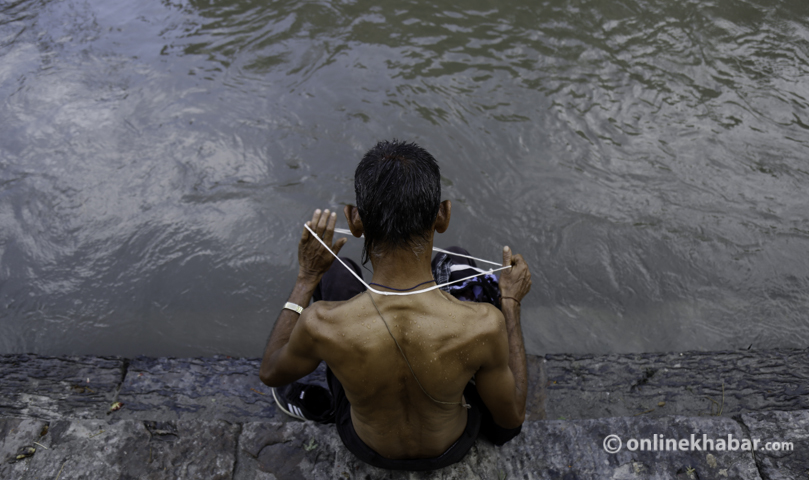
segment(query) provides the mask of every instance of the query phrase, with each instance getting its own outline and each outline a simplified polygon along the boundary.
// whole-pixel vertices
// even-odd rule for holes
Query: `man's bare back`
[[[266,346],[259,378],[269,386],[285,388],[326,362],[333,409],[331,420],[317,417],[318,421],[334,421],[345,446],[361,460],[382,468],[417,470],[440,468],[460,460],[481,433],[498,445],[516,436],[525,417],[527,390],[526,360],[520,322],[520,302],[531,288],[530,272],[523,258],[504,246],[503,267],[498,283],[502,301],[499,310],[490,304],[463,302],[440,290],[420,291],[414,289],[435,282],[431,261],[434,234],[446,232],[451,218],[451,201],[440,201],[440,173],[434,158],[415,144],[381,142],[367,153],[354,173],[358,206],[346,205],[343,210],[352,235],[365,239],[366,260],[372,262],[374,292],[332,297],[340,302],[318,301],[306,309],[347,238],[334,241],[335,213],[316,210],[302,233],[298,248],[299,274],[287,305],[278,318]],[[293,416],[310,419],[300,413],[307,405],[293,403],[306,398],[305,390],[295,390],[298,397],[282,396]],[[466,386],[474,375],[475,386]]]
[[[462,302],[439,289],[419,295],[400,297],[378,297],[374,299],[391,331],[398,341],[423,387],[433,397],[448,404],[436,404],[422,391],[376,310],[367,292],[345,302],[318,302],[301,319],[314,340],[317,355],[325,360],[344,387],[351,406],[351,415],[355,429],[362,440],[380,454],[388,458],[426,458],[441,455],[460,435],[466,426],[467,410],[459,406],[466,383],[484,364],[489,363],[495,349],[505,340],[505,326],[503,316],[492,305]]]

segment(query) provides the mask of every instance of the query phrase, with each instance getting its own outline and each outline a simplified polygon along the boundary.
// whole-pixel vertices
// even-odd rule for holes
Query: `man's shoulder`
[[[494,306],[488,303],[477,303],[476,306],[479,310],[481,315],[480,324],[488,334],[497,334],[505,329],[505,319],[501,311]]]
[[[321,301],[315,302],[305,309],[301,318],[310,324],[319,323],[332,323],[337,322],[346,317],[346,315],[356,309],[356,304],[357,297],[343,301]]]
[[[483,302],[461,302],[466,306],[467,306],[474,311],[476,316],[480,317],[480,320],[485,321],[496,321],[503,318],[502,313],[496,307],[489,303]]]
[[[467,324],[477,325],[476,333],[480,334],[495,334],[505,328],[505,320],[500,310],[491,304],[483,302],[472,302],[455,300],[455,306],[463,317],[471,322]]]

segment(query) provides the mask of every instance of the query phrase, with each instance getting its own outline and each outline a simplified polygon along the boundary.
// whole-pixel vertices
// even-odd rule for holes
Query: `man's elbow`
[[[506,418],[495,419],[495,423],[499,426],[506,429],[512,429],[516,428],[520,426],[524,423],[526,414],[524,409],[521,411],[515,411],[510,415]]]
[[[283,386],[283,383],[279,382],[273,368],[269,366],[262,365],[259,372],[259,377],[262,382],[266,385],[272,387],[278,387]]]

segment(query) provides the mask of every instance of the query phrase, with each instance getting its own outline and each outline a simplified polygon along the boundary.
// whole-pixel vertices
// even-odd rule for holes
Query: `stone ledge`
[[[64,417],[79,418],[102,418],[112,402],[123,375],[125,360],[118,358],[96,357],[92,356],[72,357],[49,357],[34,355],[0,355],[0,416],[27,417],[49,419],[56,419]]]
[[[155,420],[192,419],[222,419],[234,422],[266,420],[275,416],[276,412],[270,391],[258,378],[260,359],[246,359],[221,356],[208,358],[160,358],[138,357],[129,362],[126,377],[122,383],[118,398],[125,406],[120,413],[122,418],[147,418]]]
[[[129,420],[58,420],[50,422],[47,432],[43,435],[27,427],[28,438],[24,439],[37,448],[36,453],[29,458],[13,463],[4,459],[0,472],[2,478],[28,480],[58,477],[63,480],[82,478],[104,479],[109,478],[147,478],[154,479],[199,478],[222,480],[233,478],[237,437],[240,427],[221,421],[204,422],[198,421],[182,421],[160,424]],[[0,424],[7,426],[16,420],[2,419]],[[9,450],[17,446],[9,445],[3,448]],[[16,429],[29,426],[21,423]]]
[[[53,357],[0,354],[0,479],[58,478],[215,478],[245,480],[301,478],[348,478],[497,479],[501,478],[662,479],[730,478],[772,480],[809,477],[809,390],[809,360],[806,350],[763,351],[586,356],[554,355],[529,358],[529,419],[519,437],[500,448],[480,439],[461,463],[438,471],[423,473],[383,471],[358,462],[342,445],[333,427],[293,421],[277,413],[268,390],[257,379],[259,360],[222,357],[193,359],[151,358]],[[689,438],[692,433],[713,438],[727,437],[794,442],[794,451],[634,452],[605,453],[601,443],[609,433],[625,439],[663,435],[667,438]],[[38,448],[33,456],[11,464],[6,461],[28,445]],[[118,399],[125,408],[108,415],[109,405]],[[322,383],[322,371],[311,378]]]
[[[547,355],[544,362],[547,378],[547,419],[570,419],[641,415],[656,416],[672,415],[707,416],[720,414],[727,416],[771,410],[809,410],[809,349],[791,349],[789,350],[663,353],[596,355]]]
[[[38,478],[108,478],[278,480],[315,479],[517,479],[705,479],[776,480],[803,478],[809,455],[809,412],[771,412],[744,416],[744,425],[732,419],[719,417],[621,417],[567,421],[527,421],[521,435],[500,448],[480,439],[460,463],[432,472],[392,472],[371,467],[354,458],[342,444],[333,426],[301,422],[249,422],[241,425],[220,421],[181,420],[162,422],[84,419],[51,421],[6,418],[0,419],[1,478],[28,480]],[[627,451],[625,442],[631,438],[689,439],[692,434],[699,438],[750,440],[756,438],[794,441],[794,451],[776,453],[715,448],[711,451]],[[624,448],[611,455],[603,449],[604,438],[614,433],[624,440]],[[35,455],[14,463],[6,462],[21,446],[36,445]]]
[[[763,442],[791,442],[793,447],[790,451],[782,448],[756,451],[755,455],[762,477],[768,480],[778,480],[809,479],[809,410],[785,412],[776,411],[744,414],[739,418],[753,439],[759,439]]]
[[[529,396],[528,419],[575,419],[641,415],[648,416],[681,415],[689,416],[732,415],[774,410],[788,411],[809,409],[809,356],[807,350],[774,350],[769,351],[693,352],[658,354],[528,356]],[[0,416],[40,418],[103,418],[113,400],[124,402],[124,408],[115,415],[125,419],[174,420],[183,419],[222,419],[233,422],[261,421],[277,417],[269,389],[258,380],[259,360],[223,357],[185,359],[139,357],[132,360],[97,357],[48,357],[32,355],[0,355]],[[322,371],[309,379],[322,383]]]
[[[462,462],[440,470],[421,473],[388,471],[371,467],[357,460],[346,450],[333,428],[300,422],[282,424],[250,423],[243,426],[238,476],[239,480],[264,479],[269,472],[279,479],[323,479],[346,478],[401,479],[488,479],[511,478],[554,479],[566,478],[585,479],[624,478],[629,479],[690,479],[701,478],[760,479],[753,454],[749,451],[680,452],[621,451],[615,454],[607,454],[602,446],[606,435],[615,434],[622,438],[652,438],[655,434],[668,438],[689,438],[691,434],[713,438],[748,438],[741,425],[728,418],[650,417],[628,418],[612,418],[569,421],[533,421],[526,424],[521,435],[502,447],[496,447],[484,440],[479,440]]]

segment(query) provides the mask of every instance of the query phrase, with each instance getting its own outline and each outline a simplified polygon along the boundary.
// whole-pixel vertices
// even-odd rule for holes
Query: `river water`
[[[258,356],[296,275],[296,241],[313,208],[338,208],[353,201],[353,171],[362,153],[382,138],[418,141],[440,161],[444,198],[454,201],[451,229],[437,238],[437,246],[463,245],[477,256],[498,260],[503,243],[524,255],[533,271],[533,291],[524,301],[523,320],[528,352],[628,352],[809,346],[809,4],[804,0],[602,0],[379,2],[373,1],[121,0],[1,1],[0,19],[0,352]],[[358,259],[360,243],[353,239],[344,251]]]

